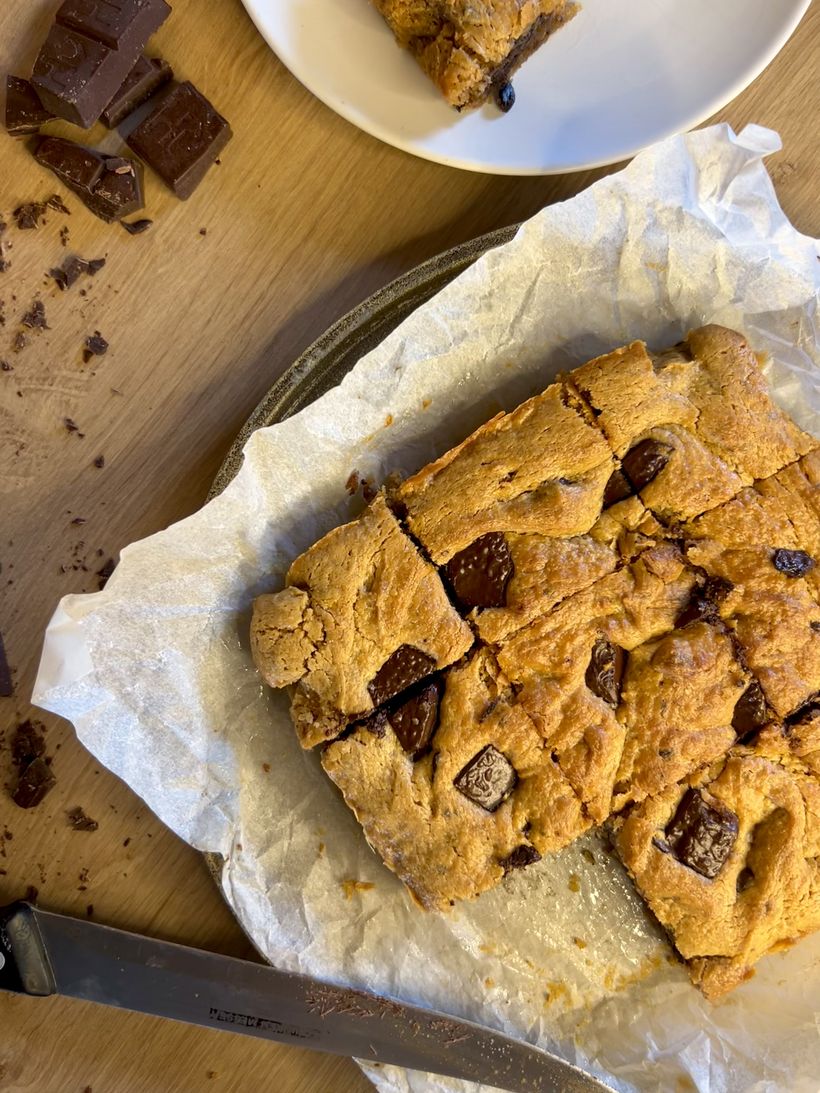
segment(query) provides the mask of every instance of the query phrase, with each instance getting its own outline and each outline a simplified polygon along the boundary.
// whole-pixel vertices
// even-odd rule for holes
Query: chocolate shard
[[[152,167],[177,196],[183,199],[190,197],[233,134],[228,123],[189,81],[176,86],[162,98],[156,109],[128,136],[127,141],[131,148]]]
[[[516,771],[505,755],[489,743],[465,765],[454,780],[454,787],[470,800],[489,812],[494,812],[509,797],[517,781]]]
[[[820,692],[816,692],[807,700],[789,714],[784,720],[787,727],[790,728],[803,722],[807,721],[817,713],[820,713]]]
[[[492,532],[481,536],[447,562],[444,571],[455,596],[462,609],[468,611],[475,608],[501,607],[505,605],[507,585],[514,572],[514,563],[504,535],[499,532]]]
[[[74,830],[83,831],[93,831],[97,830],[99,826],[98,822],[87,815],[80,805],[68,811],[67,814],[69,824]]]
[[[806,575],[816,565],[814,560],[806,551],[780,548],[775,550],[772,556],[772,562],[775,568],[785,576],[791,578],[800,578]]]
[[[0,633],[0,697],[12,697],[14,690],[10,667],[7,658],[2,633]]]
[[[167,62],[159,58],[148,58],[141,54],[134,66],[102,113],[101,119],[108,128],[115,128],[133,111],[173,78],[173,71]]]
[[[121,221],[122,226],[129,234],[134,235],[142,234],[152,226],[153,222],[152,220],[146,218],[130,222]]]
[[[111,222],[138,211],[143,205],[141,169],[137,163],[117,157],[109,157],[65,139],[49,137],[41,141],[35,152],[35,159],[56,175],[80,198],[89,210],[102,219]]]
[[[684,795],[665,833],[670,850],[680,862],[711,881],[718,875],[732,852],[739,831],[737,815],[716,800],[709,804],[698,789],[688,789]]]
[[[444,686],[440,679],[433,679],[388,713],[388,719],[405,752],[414,759],[418,758],[427,750],[437,727],[440,701]]]
[[[689,601],[676,618],[675,627],[681,628],[695,621],[703,621],[714,624],[719,618],[719,606],[726,598],[733,589],[733,583],[723,578],[709,576],[704,583],[693,590]]]
[[[742,694],[735,706],[732,721],[732,725],[738,736],[739,742],[743,742],[771,720],[764,694],[760,685],[757,681],[753,681]]]
[[[522,844],[514,849],[508,856],[499,861],[505,873],[518,869],[524,868],[542,859],[541,855],[534,847],[528,844]]]
[[[36,92],[28,80],[8,74],[6,81],[7,91],[5,115],[5,126],[11,136],[20,137],[37,133],[42,125],[54,116],[43,107]]]
[[[37,758],[44,756],[45,752],[45,740],[41,730],[43,726],[38,722],[27,719],[18,725],[13,736],[11,745],[12,761],[19,769],[27,766]]]
[[[627,657],[626,651],[603,638],[594,643],[585,676],[586,685],[593,693],[614,708],[619,704],[622,683]]]
[[[648,438],[633,446],[622,459],[622,469],[627,479],[632,485],[635,492],[639,492],[643,489],[665,468],[673,451],[671,447],[652,438]]]
[[[171,13],[166,0],[64,0],[36,60],[31,81],[42,103],[51,113],[83,128],[88,128],[95,123],[131,71],[150,37]]]
[[[621,469],[617,467],[611,474],[604,491],[602,507],[605,510],[617,503],[634,495],[635,491]]]
[[[56,783],[56,779],[44,759],[38,757],[21,770],[17,786],[12,796],[13,801],[20,807],[26,809],[38,806],[46,795]]]
[[[383,704],[434,671],[437,665],[435,659],[424,652],[408,644],[404,644],[397,649],[384,663],[368,685],[368,690],[375,707]]]

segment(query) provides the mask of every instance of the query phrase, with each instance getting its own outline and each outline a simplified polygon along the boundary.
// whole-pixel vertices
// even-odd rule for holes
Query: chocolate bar
[[[35,63],[31,81],[44,107],[56,115],[85,128],[93,126],[129,75],[148,40],[169,15],[171,9],[165,0],[64,0]]]
[[[101,119],[108,128],[116,128],[128,115],[173,78],[173,71],[167,62],[158,58],[148,58],[142,55],[101,115]]]
[[[187,199],[203,179],[209,168],[231,138],[232,132],[228,123],[189,81],[176,86],[165,96],[157,107],[126,139],[130,147],[157,172],[166,184],[182,199]]]
[[[133,161],[120,157],[106,156],[62,138],[49,137],[41,141],[35,152],[35,158],[59,177],[84,203],[94,214],[107,221],[118,220],[139,210],[143,206],[141,168]]]
[[[37,133],[42,125],[54,116],[44,108],[31,84],[25,79],[10,75],[6,79],[7,91],[5,118],[6,129],[11,136],[24,136]]]

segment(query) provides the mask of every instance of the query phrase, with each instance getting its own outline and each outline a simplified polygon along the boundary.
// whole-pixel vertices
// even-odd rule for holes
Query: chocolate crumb
[[[132,838],[128,837],[123,841],[123,847],[127,847],[130,843]]]
[[[116,563],[113,558],[109,558],[97,572],[99,590],[102,590],[106,585],[116,566]]]
[[[203,237],[207,235],[207,229],[203,227],[203,228],[199,229],[199,234]]]
[[[11,262],[4,257],[0,257],[0,273],[4,273],[8,271],[11,267]]]
[[[149,229],[154,224],[152,220],[146,218],[130,222],[121,221],[122,226],[130,235],[137,235],[142,233]]]
[[[104,356],[110,346],[97,329],[94,334],[86,338],[83,353],[83,357],[84,363],[88,363],[94,356]]]
[[[82,517],[74,517],[70,523],[75,526],[79,526],[87,522],[87,519]]]
[[[0,697],[13,697],[13,685],[11,675],[11,670],[6,655],[2,633],[0,633]]]
[[[69,824],[73,830],[80,831],[94,831],[98,829],[99,825],[97,821],[89,817],[81,806],[78,806],[67,812]]]
[[[47,206],[45,202],[34,202],[20,205],[13,211],[13,215],[17,228],[21,230],[28,230],[35,229],[39,226],[41,221],[45,222],[44,216]]]
[[[45,202],[45,206],[62,213],[66,215],[71,215],[70,209],[65,204],[61,197],[57,194],[54,194]]]
[[[373,501],[377,495],[378,491],[372,479],[368,478],[363,478],[361,481],[361,488],[364,501],[368,504]]]
[[[0,360],[0,370],[6,372],[10,372],[14,370],[12,365],[8,361],[4,360]]]
[[[46,795],[56,783],[56,779],[43,758],[36,758],[21,770],[17,786],[12,795],[12,799],[19,807],[27,809],[38,806]]]
[[[29,885],[22,899],[27,903],[36,904],[39,896],[39,889],[33,885]]]
[[[60,230],[59,236],[60,240],[62,246],[67,247],[70,235],[70,232],[68,226],[63,226]]]
[[[103,468],[105,465],[105,458],[103,455],[99,455],[94,459],[93,464],[96,468]]]
[[[15,337],[13,345],[15,352],[20,352],[29,345],[29,338],[22,332],[18,332]]]
[[[35,300],[28,311],[22,317],[21,324],[31,329],[49,329],[46,317],[44,303],[40,300]]]
[[[45,752],[44,725],[38,720],[27,719],[17,725],[11,744],[12,763],[20,769],[27,766],[36,759],[42,757]]]
[[[73,420],[72,418],[66,417],[63,419],[63,423],[66,429],[69,433],[75,433],[79,431],[79,428]]]

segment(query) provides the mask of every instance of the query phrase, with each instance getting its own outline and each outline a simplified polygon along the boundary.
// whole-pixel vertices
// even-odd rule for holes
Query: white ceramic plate
[[[515,175],[560,173],[623,160],[654,141],[695,126],[731,100],[768,65],[795,29],[811,0],[584,0],[581,12],[527,61],[514,79],[517,101],[510,114],[502,115],[494,105],[460,115],[446,104],[409,55],[397,48],[387,26],[367,0],[242,0],[261,33],[290,71],[316,96],[351,123],[389,144],[433,161],[483,172]]]

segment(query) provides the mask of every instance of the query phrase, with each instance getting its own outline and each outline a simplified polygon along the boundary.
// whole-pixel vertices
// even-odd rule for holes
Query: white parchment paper
[[[544,387],[558,370],[637,337],[661,346],[707,320],[743,329],[757,348],[772,351],[771,381],[776,398],[805,427],[820,435],[817,245],[791,228],[778,204],[762,158],[780,147],[776,133],[750,126],[739,137],[723,126],[673,138],[642,153],[627,168],[528,221],[510,244],[490,252],[400,326],[336,388],[301,413],[250,438],[240,473],[223,494],[191,517],[127,549],[104,592],[62,600],[47,634],[33,701],[72,720],[84,745],[139,793],[164,822],[195,847],[225,855],[224,893],[261,952],[280,967],[397,996],[487,1023],[562,1051],[624,1089],[817,1093],[820,1070],[820,937],[762,962],[758,976],[719,1005],[710,1007],[688,983],[615,862],[595,835],[447,915],[421,913],[371,850],[314,756],[299,750],[283,698],[261,687],[248,655],[247,628],[253,595],[280,587],[290,559],[360,506],[343,488],[352,468],[380,480],[391,470],[413,471],[493,413]],[[369,1068],[373,1081],[392,1093],[467,1089],[463,1084],[387,1067]]]

